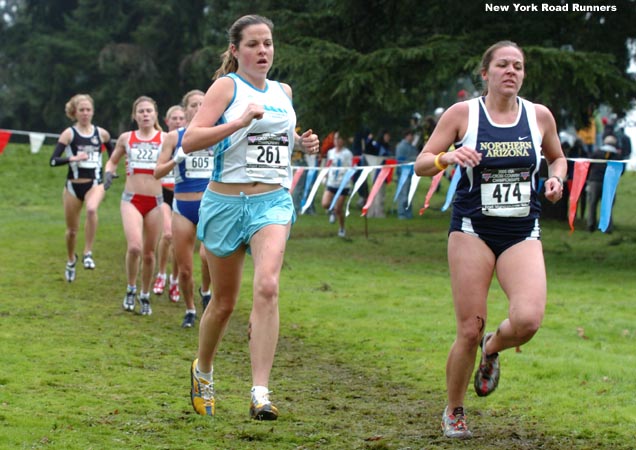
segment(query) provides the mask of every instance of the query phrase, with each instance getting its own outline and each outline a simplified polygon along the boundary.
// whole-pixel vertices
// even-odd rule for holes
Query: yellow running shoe
[[[213,382],[197,377],[196,373],[198,360],[198,358],[193,361],[191,368],[191,403],[196,413],[201,415],[214,416],[215,412],[215,403]]]

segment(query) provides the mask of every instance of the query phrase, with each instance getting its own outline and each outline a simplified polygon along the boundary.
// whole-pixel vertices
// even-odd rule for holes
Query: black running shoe
[[[196,315],[195,313],[187,312],[184,317],[182,324],[183,329],[184,328],[190,328],[194,327],[196,319]]]

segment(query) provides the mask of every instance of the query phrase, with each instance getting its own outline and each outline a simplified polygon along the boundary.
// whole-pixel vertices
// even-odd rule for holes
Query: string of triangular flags
[[[2,154],[12,135],[24,135],[29,137],[30,146],[32,155],[39,152],[46,138],[49,137],[57,139],[59,134],[36,132],[2,129],[0,132],[0,155]]]
[[[374,172],[373,184],[362,210],[361,216],[366,216],[368,210],[384,183],[390,181],[390,176],[395,168],[400,167],[400,174],[393,200],[394,204],[410,179],[410,186],[407,198],[407,205],[411,205],[421,178],[414,173],[414,163],[397,163],[393,160],[386,160],[389,164],[346,167],[341,168],[331,167],[293,167],[293,177],[291,191],[299,188],[298,184],[302,176],[306,172],[301,203],[301,214],[305,213],[312,204],[320,186],[330,170],[342,170],[346,171],[329,208],[333,209],[345,188],[349,187],[350,181],[356,172],[361,172],[352,188],[346,204],[345,215],[350,216],[350,206],[352,199],[366,181],[370,174]],[[574,162],[573,178],[567,182],[570,193],[569,201],[568,220],[571,231],[574,232],[574,221],[579,200],[586,180],[589,167],[591,162],[606,163],[606,169],[603,183],[599,224],[599,230],[606,232],[609,227],[612,207],[616,193],[617,187],[624,169],[624,164],[628,161],[610,161],[580,158],[568,159]],[[441,211],[446,211],[451,206],[460,177],[460,171],[454,169]],[[419,215],[423,215],[425,211],[430,205],[430,201],[444,175],[444,171],[433,176],[423,205],[419,211]],[[541,190],[544,180],[540,179],[539,191]],[[359,162],[359,157],[355,157],[354,164]]]
[[[412,163],[399,163],[394,159],[368,155],[364,155],[369,165],[359,166],[360,157],[354,157],[354,167],[344,168],[316,167],[293,166],[292,192],[296,189],[303,173],[307,172],[301,204],[301,214],[305,213],[312,204],[320,186],[330,170],[347,170],[329,208],[334,208],[338,199],[356,173],[360,172],[347,201],[345,215],[350,216],[350,204],[352,199],[366,181],[370,174],[375,171],[373,184],[360,215],[365,216],[383,184],[391,182],[394,169],[400,167],[400,174],[393,202],[397,202],[399,195],[410,179],[410,187],[407,198],[410,206],[417,190],[420,179],[414,172]],[[609,227],[612,207],[615,198],[617,187],[627,161],[612,161],[575,158],[569,160],[574,162],[573,178],[567,182],[570,192],[568,215],[568,220],[571,231],[574,232],[574,222],[577,208],[591,162],[607,163],[603,184],[598,228],[605,233]],[[58,138],[58,134],[2,129],[0,133],[0,156],[4,150],[13,134],[28,136],[32,155],[38,153],[47,137]],[[429,206],[432,196],[436,191],[445,172],[441,172],[433,177],[423,205],[418,212],[421,216]],[[459,181],[460,171],[454,170],[442,210],[446,211],[451,205]],[[539,191],[543,182],[541,179]]]

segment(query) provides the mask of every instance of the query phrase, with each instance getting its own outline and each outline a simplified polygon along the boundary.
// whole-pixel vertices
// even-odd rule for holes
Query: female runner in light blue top
[[[252,372],[250,415],[257,420],[276,420],[279,412],[269,399],[268,385],[279,333],[278,295],[280,274],[287,238],[295,218],[293,202],[288,190],[291,184],[290,154],[294,146],[310,153],[318,153],[319,139],[310,129],[300,136],[295,133],[296,118],[292,102],[292,90],[288,85],[266,79],[274,58],[273,25],[269,19],[254,15],[240,17],[229,30],[229,45],[222,65],[215,75],[215,80],[205,96],[202,105],[186,130],[182,144],[186,153],[214,146],[214,167],[208,187],[201,202],[198,237],[204,243],[213,287],[213,298],[203,315],[200,324],[198,357],[191,365],[191,400],[196,413],[213,416],[215,409],[212,375],[213,361],[222,337],[238,298],[245,255],[249,247],[254,263],[253,302],[249,328],[249,342]]]

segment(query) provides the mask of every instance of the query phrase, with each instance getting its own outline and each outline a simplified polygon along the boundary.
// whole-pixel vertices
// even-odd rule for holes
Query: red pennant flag
[[[4,149],[8,143],[12,133],[7,131],[1,130],[0,131],[0,155],[3,153]]]
[[[424,211],[430,206],[430,200],[432,196],[436,191],[442,178],[444,174],[444,171],[440,171],[439,173],[432,177],[432,182],[426,196],[424,206],[419,210],[419,215],[423,215]]]
[[[394,165],[398,164],[398,160],[389,158],[390,159],[385,159],[383,162],[384,165]],[[391,183],[394,170],[394,168],[393,167],[389,168],[391,169],[387,177],[386,181],[387,185]]]
[[[290,193],[293,193],[294,189],[296,186],[301,176],[304,171],[304,168],[300,168],[296,170],[293,177],[291,186],[290,191]]]
[[[574,164],[574,170],[571,190],[570,194],[569,213],[568,218],[571,231],[572,233],[574,230],[574,222],[576,215],[577,206],[580,195],[585,184],[590,164],[590,161],[576,161]]]
[[[376,179],[369,195],[367,201],[362,210],[362,216],[366,216],[368,210],[381,187],[387,177],[392,170],[392,167],[382,167]]]

